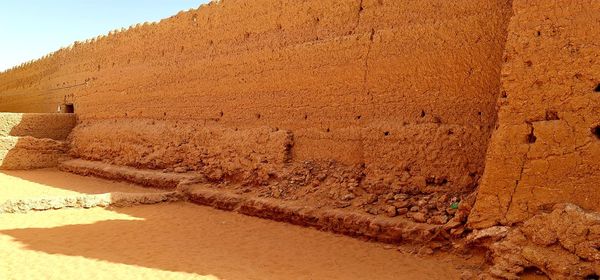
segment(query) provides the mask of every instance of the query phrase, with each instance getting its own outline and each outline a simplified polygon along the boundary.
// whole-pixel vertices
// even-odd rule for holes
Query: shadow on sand
[[[450,263],[422,259],[409,255],[403,255],[394,250],[385,250],[381,244],[371,243],[323,232],[217,210],[182,202],[168,204],[108,209],[138,219],[116,220],[104,220],[89,224],[77,224],[46,228],[11,229],[0,231],[0,235],[7,235],[24,245],[24,249],[69,256],[82,256],[86,258],[159,269],[165,271],[193,273],[199,275],[214,275],[221,279],[441,279],[454,279],[457,273]],[[17,176],[21,179],[55,188],[61,188],[85,193],[89,181],[100,182],[108,185],[116,183],[54,171],[52,176],[37,174],[33,171],[3,172],[7,176]],[[85,210],[36,212],[53,218],[59,215],[77,215]]]

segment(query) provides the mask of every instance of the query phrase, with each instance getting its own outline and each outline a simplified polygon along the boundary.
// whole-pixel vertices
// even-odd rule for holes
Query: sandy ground
[[[0,264],[0,279],[459,279],[460,272],[457,268],[465,265],[464,261],[449,255],[439,255],[423,258],[399,252],[382,244],[366,242],[343,236],[212,209],[183,202],[125,208],[44,211],[25,214],[0,214],[0,250],[2,257]],[[50,170],[23,172],[3,172],[0,176],[0,195],[24,196],[29,193],[45,195],[106,192],[106,190],[136,191],[141,189],[131,185],[78,176]]]
[[[60,172],[55,169],[39,169],[41,170],[23,171],[0,171],[0,203],[6,199],[15,199],[39,197],[54,196],[62,196],[82,194],[97,194],[113,192],[134,193],[160,192],[160,190],[145,188],[131,184],[120,182],[112,182],[96,178],[79,176],[69,173]]]

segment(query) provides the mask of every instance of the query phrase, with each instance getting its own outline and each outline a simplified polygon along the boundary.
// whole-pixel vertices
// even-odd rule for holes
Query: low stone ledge
[[[66,196],[54,197],[48,197],[21,199],[8,200],[0,205],[0,214],[7,213],[25,213],[33,211],[38,211],[55,210],[67,208],[75,208],[86,209],[96,207],[106,207],[110,206],[123,207],[134,205],[151,204],[156,204],[166,202],[173,202],[182,200],[181,196],[178,192],[156,193],[120,193],[111,193],[87,195]]]
[[[342,210],[319,208],[303,205],[293,202],[251,197],[232,193],[225,190],[214,190],[205,184],[182,185],[178,188],[191,203],[208,206],[218,209],[237,212],[246,215],[314,228],[355,237],[362,237],[388,243],[422,243],[435,238],[435,234],[442,226],[416,223],[400,218],[390,218],[374,217]]]
[[[140,170],[135,168],[129,167],[112,165],[100,162],[96,162],[78,159],[62,162],[59,166],[59,170],[86,176],[90,175],[107,179],[113,180],[130,182],[144,186],[170,190],[174,190],[180,182],[185,181],[192,182],[196,180],[200,180],[204,176],[186,174],[172,173],[168,173],[152,170]]]

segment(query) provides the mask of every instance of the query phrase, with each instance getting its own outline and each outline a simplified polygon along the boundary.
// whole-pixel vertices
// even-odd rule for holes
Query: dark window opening
[[[599,83],[594,90],[596,92],[600,93],[600,83]]]
[[[70,103],[66,104],[63,104],[61,110],[62,113],[75,113],[75,109],[74,104]]]

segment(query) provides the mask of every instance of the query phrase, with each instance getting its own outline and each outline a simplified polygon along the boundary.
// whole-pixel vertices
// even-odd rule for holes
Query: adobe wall
[[[73,102],[80,121],[71,136],[72,156],[116,164],[155,169],[202,170],[215,179],[237,180],[260,174],[263,181],[276,176],[281,165],[314,165],[340,173],[336,185],[359,186],[367,193],[378,195],[393,192],[440,192],[458,195],[473,191],[483,171],[487,143],[496,119],[496,104],[507,23],[511,15],[510,0],[429,0],[425,1],[347,0],[310,1],[272,0],[226,0],[213,3],[154,24],[147,24],[63,49],[45,58],[0,75],[0,111],[27,112],[55,112],[58,104]]]
[[[67,158],[66,154],[69,149],[69,144],[65,141],[73,128],[76,124],[76,116],[72,114],[27,113],[26,113],[0,113],[0,170],[9,169],[32,169],[52,167],[56,167],[59,163]]]
[[[11,136],[15,137],[30,136],[36,138],[44,139],[44,138],[56,140],[66,140],[69,135],[76,124],[76,116],[72,114],[64,114],[32,113],[25,114],[19,113],[0,113],[0,137]]]
[[[555,203],[570,202],[588,210],[600,211],[600,193],[596,190],[600,184],[600,100],[600,2],[592,0],[576,1],[514,0],[513,5],[515,14],[509,26],[509,32],[502,75],[502,95],[500,101],[499,124],[491,140],[485,171],[474,210],[468,219],[473,228],[483,228],[498,224],[508,225],[524,221],[540,212],[548,212]]]

